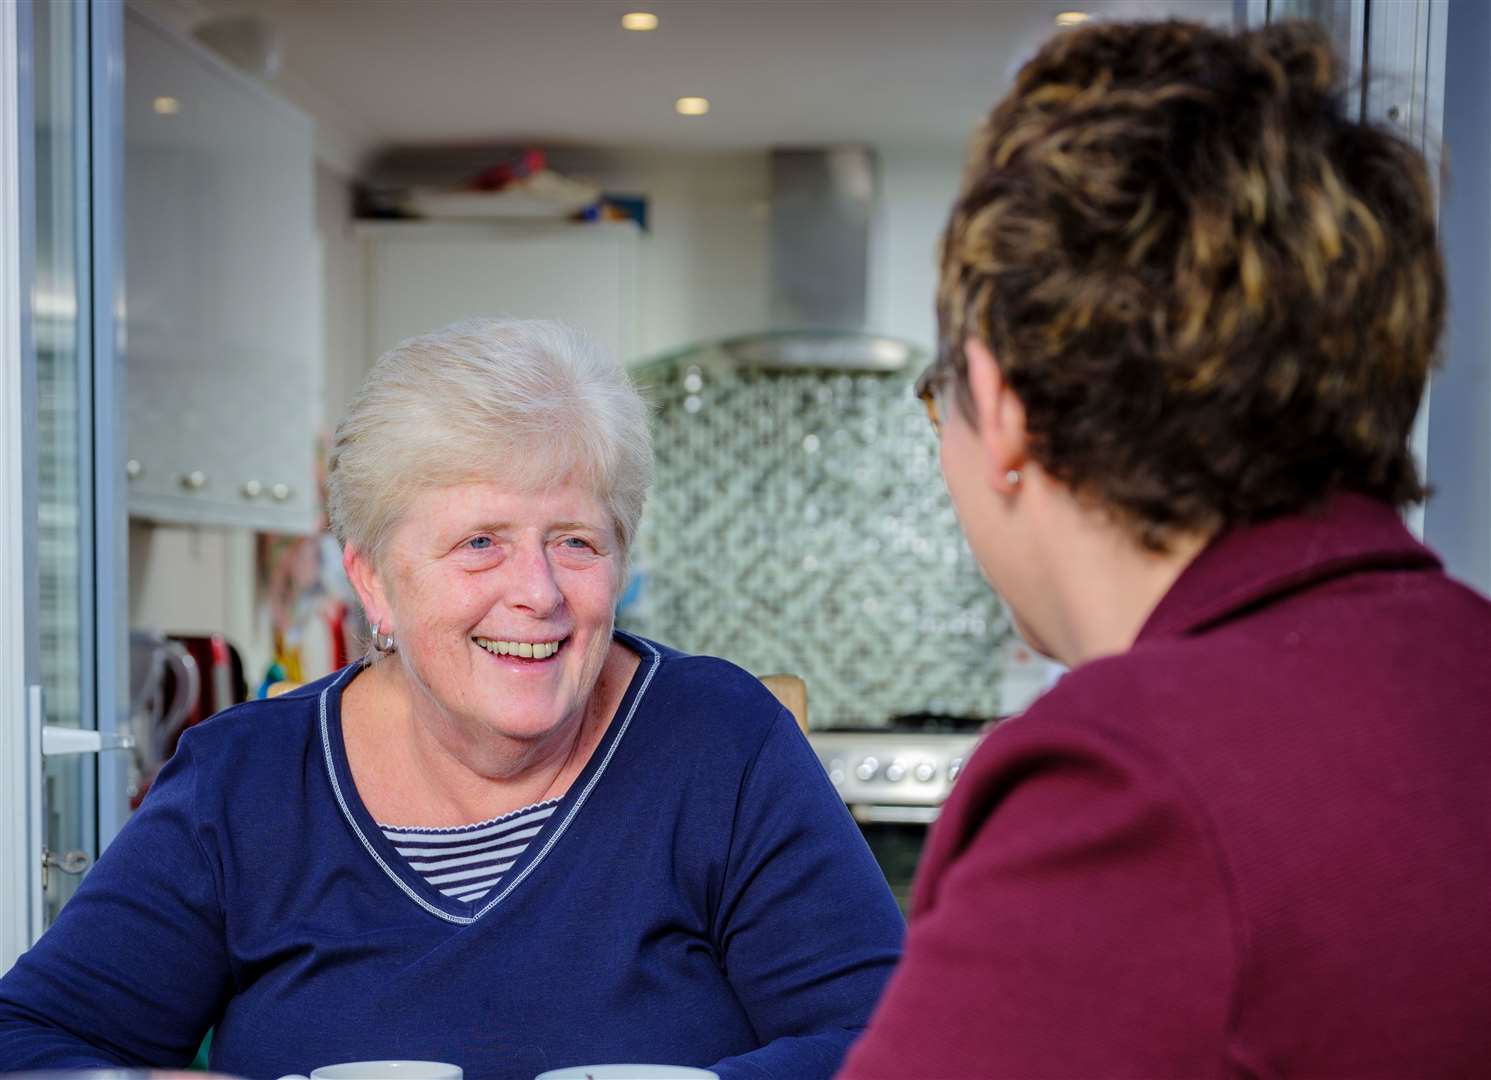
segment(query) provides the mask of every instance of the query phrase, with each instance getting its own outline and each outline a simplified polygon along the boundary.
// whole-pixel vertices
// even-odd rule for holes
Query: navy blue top
[[[903,925],[880,870],[791,717],[754,678],[722,660],[688,656],[618,633],[643,660],[592,759],[496,890],[471,903],[443,896],[393,851],[356,794],[341,737],[339,698],[357,665],[277,699],[241,705],[187,733],[141,809],[110,846],[53,926],[0,982],[0,1069],[100,1065],[173,1065],[187,1062],[210,1027],[213,1070],[249,1077],[275,1077],[335,1062],[384,1058],[435,1059],[459,1064],[472,1080],[530,1080],[545,1069],[611,1060],[711,1066],[726,1080],[829,1077],[865,1021],[899,953]]]

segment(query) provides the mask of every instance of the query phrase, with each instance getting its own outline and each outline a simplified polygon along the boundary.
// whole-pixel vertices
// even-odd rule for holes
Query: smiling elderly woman
[[[552,1066],[636,1060],[710,1066],[722,1077],[827,1077],[866,1018],[898,954],[902,925],[883,878],[792,719],[751,676],[720,660],[686,656],[613,629],[613,613],[652,470],[645,407],[619,369],[573,332],[550,323],[473,321],[403,343],[380,360],[338,432],[330,469],[332,518],[375,635],[374,655],[291,695],[238,707],[188,733],[145,803],[41,941],[0,984],[0,1068],[185,1063],[211,1027],[215,1070],[264,1078],[340,1061],[386,1057],[450,1060],[472,1077],[527,1079]]]

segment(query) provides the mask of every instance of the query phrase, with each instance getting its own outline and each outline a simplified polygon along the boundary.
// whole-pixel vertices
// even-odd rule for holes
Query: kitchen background
[[[331,545],[266,541],[260,533],[304,533],[316,520],[318,452],[371,360],[398,340],[475,312],[564,317],[598,336],[646,379],[658,404],[659,474],[621,624],[690,650],[721,653],[757,672],[792,671],[807,678],[813,725],[883,724],[899,713],[944,712],[986,717],[1018,709],[1052,674],[1017,642],[965,551],[935,467],[934,441],[907,386],[932,349],[935,236],[957,185],[965,137],[1022,58],[1056,27],[1059,4],[661,4],[655,31],[624,30],[625,4],[323,4],[140,2],[125,16],[130,392],[130,622],[141,629],[223,634],[241,651],[250,684],[262,682],[276,658],[295,678],[321,675],[345,651],[328,641],[328,622],[346,601]],[[889,372],[828,356],[816,371],[777,371],[710,346],[737,335],[809,327],[885,337],[905,354]],[[523,172],[525,147],[542,151],[552,184],[462,195],[497,171]],[[1106,4],[1104,15],[1177,13],[1228,22],[1231,2]],[[848,305],[788,295],[782,265],[809,279],[847,281]],[[643,211],[645,222],[571,223],[565,217],[600,196]],[[824,175],[804,181],[780,162],[779,147],[824,151]],[[777,219],[794,199],[799,223],[851,218],[807,237]],[[679,116],[673,104],[686,91],[709,95],[708,115]],[[442,56],[443,75],[421,69],[421,56]]]
[[[1060,672],[1024,647],[972,564],[940,482],[933,438],[909,385],[934,348],[935,240],[956,189],[967,135],[1042,40],[1082,17],[1184,17],[1228,25],[1298,14],[1324,20],[1359,67],[1369,54],[1387,76],[1364,83],[1363,106],[1437,150],[1441,129],[1457,173],[1444,202],[1452,297],[1487,291],[1486,6],[1482,0],[641,0],[129,0],[118,10],[124,67],[87,82],[88,42],[108,4],[36,0],[36,189],[40,674],[52,726],[100,730],[110,635],[129,627],[128,725],[142,733],[124,782],[83,756],[46,758],[46,848],[96,854],[140,795],[181,726],[276,683],[313,679],[362,651],[365,630],[322,522],[321,489],[328,436],[374,358],[403,338],[476,313],[552,317],[581,325],[624,360],[656,406],[657,473],[619,623],[687,650],[722,654],[754,672],[802,675],[815,746],[902,893],[923,834],[981,724],[1021,709]],[[1448,358],[1417,440],[1441,496],[1416,521],[1461,578],[1491,589],[1491,368],[1484,303],[1452,307]],[[120,202],[124,394],[114,461],[109,417],[76,330],[87,307],[87,222],[74,207],[87,184]],[[106,194],[75,151],[90,92],[122,76],[122,176]],[[96,552],[88,509],[117,475],[129,510],[127,532]],[[47,912],[71,895],[75,873],[44,872]]]
[[[581,325],[622,358],[654,402],[659,474],[618,616],[620,625],[689,651],[722,655],[759,674],[790,673],[804,680],[815,744],[904,902],[924,831],[982,725],[1024,707],[1057,673],[1022,644],[970,558],[939,476],[933,437],[910,383],[932,354],[936,237],[958,183],[966,137],[1023,58],[1073,14],[1055,3],[670,3],[651,6],[653,29],[627,29],[636,8],[618,3],[291,3],[278,0],[134,0],[124,13],[128,392],[129,612],[147,729],[166,732],[138,761],[132,801],[181,726],[246,693],[318,677],[361,651],[365,628],[321,521],[321,474],[328,435],[374,357],[403,338],[476,313],[555,317]],[[1228,0],[1099,4],[1103,14],[1233,19]],[[179,676],[183,651],[195,644],[198,676]]]

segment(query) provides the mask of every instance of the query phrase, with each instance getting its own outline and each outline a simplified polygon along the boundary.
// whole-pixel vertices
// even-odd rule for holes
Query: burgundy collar
[[[1242,610],[1319,581],[1345,573],[1368,568],[1438,568],[1440,561],[1430,550],[1415,541],[1392,506],[1362,495],[1338,495],[1321,509],[1231,530],[1215,538],[1186,568],[1147,619],[1136,640],[1179,636],[1203,630]]]

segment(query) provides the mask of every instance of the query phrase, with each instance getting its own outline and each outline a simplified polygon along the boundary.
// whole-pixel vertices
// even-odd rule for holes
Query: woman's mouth
[[[471,639],[479,646],[493,655],[534,662],[540,662],[551,658],[558,653],[568,637],[555,640],[541,641],[516,641],[493,639],[478,636]]]

